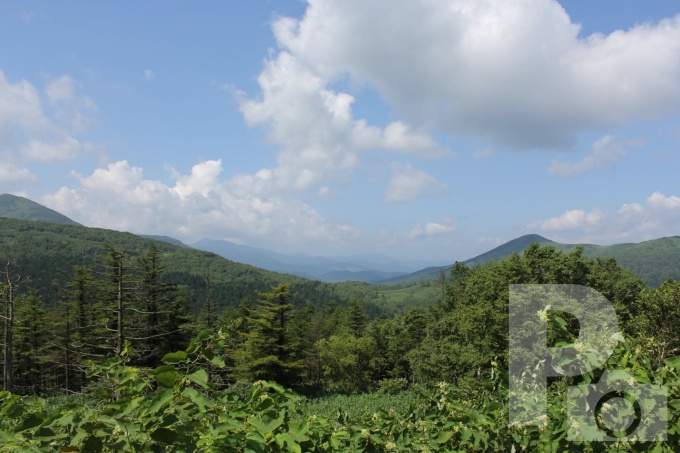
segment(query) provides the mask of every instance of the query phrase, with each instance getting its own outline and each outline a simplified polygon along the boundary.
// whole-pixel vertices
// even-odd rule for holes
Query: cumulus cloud
[[[328,222],[316,211],[305,203],[280,197],[267,197],[233,192],[231,181],[221,180],[222,164],[220,160],[210,160],[194,165],[189,174],[177,174],[173,185],[145,178],[141,167],[132,166],[126,161],[114,162],[86,176],[76,174],[78,185],[72,188],[63,187],[54,193],[42,197],[42,203],[87,225],[141,233],[154,232],[192,241],[205,237],[217,238],[268,239],[275,241],[270,246],[326,244],[359,237],[361,232],[348,225]]]
[[[362,153],[377,149],[384,149],[403,154],[425,157],[439,156],[445,151],[429,136],[400,121],[391,122],[384,128],[368,125],[365,120],[353,118],[352,108],[355,98],[350,94],[332,90],[324,79],[290,53],[282,51],[277,57],[266,62],[265,68],[258,78],[262,94],[260,99],[248,99],[240,95],[240,109],[249,126],[261,125],[265,127],[270,141],[281,146],[276,165],[266,183],[271,191],[286,189],[296,191],[313,188],[330,183],[343,184],[360,162]]]
[[[454,233],[458,230],[450,218],[445,218],[442,223],[434,222],[428,222],[423,225],[419,223],[413,226],[406,236],[410,239],[413,239],[419,237],[428,237],[446,235]]]
[[[409,201],[415,199],[429,192],[440,193],[446,190],[447,186],[439,181],[434,177],[422,170],[415,168],[409,164],[396,163],[392,163],[393,175],[389,183],[384,196],[384,200],[391,203]]]
[[[599,209],[595,209],[590,212],[586,212],[582,210],[570,210],[559,216],[540,221],[532,225],[537,227],[542,231],[557,231],[581,229],[588,229],[594,227],[599,226],[604,219],[604,215]]]
[[[369,132],[375,138],[376,130],[350,116],[351,94],[329,92],[329,86],[341,79],[377,90],[386,102],[403,116],[404,123],[419,131],[471,135],[501,145],[523,148],[552,147],[570,143],[579,131],[676,113],[680,110],[680,15],[655,24],[644,23],[627,30],[581,38],[579,28],[556,0],[520,0],[508,2],[485,0],[462,0],[443,2],[400,0],[389,2],[357,0],[310,0],[303,19],[281,17],[272,24],[280,51],[268,63],[260,78],[263,95],[257,113],[244,111],[249,120],[266,118],[275,130],[283,122],[294,121],[310,133],[328,133],[339,109],[343,124],[358,134]],[[303,91],[307,97],[294,98],[281,109],[283,95]],[[351,140],[341,140],[342,154],[351,153]],[[328,141],[323,153],[337,151]],[[324,124],[323,128],[311,132],[308,126]],[[275,132],[272,139],[283,140]],[[323,99],[331,101],[324,108]]]
[[[653,192],[643,203],[635,202],[623,204],[616,213],[605,213],[598,209],[593,209],[589,212],[582,210],[570,210],[558,216],[534,222],[527,226],[527,230],[555,233],[551,238],[564,241],[581,242],[591,242],[604,244],[625,241],[641,241],[663,236],[678,235],[677,225],[680,221],[680,196],[667,196],[660,192]]]
[[[30,83],[25,80],[11,83],[0,70],[0,156],[13,159],[47,161],[64,161],[79,157],[91,144],[81,142],[75,135],[85,130],[90,120],[89,113],[97,108],[88,97],[79,95],[75,81],[67,75],[51,80],[46,84],[43,95]]]
[[[592,144],[592,154],[575,163],[570,163],[559,161],[553,161],[548,170],[551,175],[564,178],[595,169],[610,166],[620,159],[625,157],[627,153],[623,146],[614,139],[616,138],[610,135],[606,135]]]

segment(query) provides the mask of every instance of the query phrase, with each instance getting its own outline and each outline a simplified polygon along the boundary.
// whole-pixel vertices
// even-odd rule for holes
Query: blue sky
[[[279,251],[331,256],[378,252],[405,259],[463,260],[523,234],[537,233],[558,241],[606,244],[641,241],[680,233],[680,4],[676,1],[484,1],[273,0],[233,2],[72,2],[30,1],[0,2],[0,191],[21,195],[51,207],[86,225],[149,234],[167,234],[189,243],[202,238],[225,239]]]

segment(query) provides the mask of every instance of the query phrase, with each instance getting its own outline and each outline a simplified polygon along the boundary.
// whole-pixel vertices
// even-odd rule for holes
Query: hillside
[[[48,222],[69,225],[79,225],[78,223],[55,211],[30,200],[25,198],[9,194],[0,194],[0,217],[11,218],[23,220],[43,221]]]
[[[676,236],[657,239],[636,243],[626,243],[603,246],[591,244],[561,244],[536,234],[530,234],[514,239],[491,250],[462,262],[466,265],[473,266],[504,259],[515,253],[521,254],[531,243],[536,242],[543,246],[549,245],[566,252],[571,250],[578,246],[583,246],[585,257],[594,258],[614,258],[622,267],[635,273],[650,286],[655,287],[668,279],[680,280],[680,236]],[[408,275],[384,280],[380,284],[410,284],[426,281],[433,281],[439,279],[442,269],[447,275],[453,265],[443,267],[429,267]]]
[[[186,289],[192,305],[197,311],[205,300],[207,275],[211,280],[211,295],[220,309],[229,306],[236,306],[244,299],[252,300],[257,297],[256,291],[267,291],[275,284],[284,282],[291,283],[292,291],[298,294],[294,302],[300,305],[308,302],[321,305],[331,300],[344,301],[350,296],[349,291],[345,290],[346,295],[337,294],[335,287],[325,283],[303,279],[295,276],[276,273],[227,260],[213,253],[201,251],[118,231],[62,224],[4,218],[0,218],[0,258],[3,264],[9,260],[12,272],[27,280],[20,290],[35,289],[43,296],[48,304],[53,302],[59,290],[67,283],[73,265],[86,265],[92,267],[95,272],[101,271],[107,252],[103,244],[108,243],[134,257],[144,252],[151,242],[155,242],[167,265],[164,279],[179,284]]]

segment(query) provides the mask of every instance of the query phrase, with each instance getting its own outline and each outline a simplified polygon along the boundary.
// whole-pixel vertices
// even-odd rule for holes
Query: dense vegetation
[[[131,236],[123,247],[116,232],[35,223],[33,227],[1,218],[8,233],[2,241],[21,251],[23,227],[44,255],[38,258],[16,256],[0,269],[5,331],[3,366],[5,392],[0,393],[0,441],[7,451],[176,451],[599,451],[612,447],[621,451],[672,451],[679,443],[680,394],[678,376],[680,345],[680,283],[670,280],[653,289],[612,259],[587,258],[580,247],[568,253],[533,243],[522,255],[474,267],[456,264],[441,286],[421,286],[433,299],[429,306],[408,307],[392,317],[368,307],[367,301],[381,297],[368,286],[334,286],[292,279],[286,283],[273,274],[222,260],[204,264],[215,256]],[[619,343],[606,368],[629,370],[639,382],[662,385],[669,389],[668,442],[648,443],[574,443],[567,440],[570,425],[566,410],[566,386],[593,383],[603,374],[600,369],[575,378],[553,379],[550,385],[548,423],[543,427],[508,427],[508,285],[519,283],[573,283],[596,289],[615,305],[626,342]],[[66,273],[63,281],[35,289],[31,272],[39,272],[41,259],[52,259]],[[551,342],[568,342],[574,336],[574,323],[555,312],[551,317]],[[363,402],[357,411],[322,408],[328,401]],[[57,391],[85,395],[55,404],[41,397]],[[177,263],[189,261],[196,269],[193,274],[183,273]],[[186,282],[192,278],[202,283],[202,292]],[[217,282],[226,294],[232,284],[238,295],[223,295]]]

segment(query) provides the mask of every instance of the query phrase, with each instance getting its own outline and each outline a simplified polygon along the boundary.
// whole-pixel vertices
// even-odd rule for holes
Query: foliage
[[[488,379],[457,386],[441,382],[435,386],[415,387],[414,392],[395,396],[407,404],[395,404],[388,409],[366,406],[354,412],[330,409],[311,404],[276,383],[261,381],[254,383],[247,395],[231,390],[219,391],[212,386],[204,365],[223,366],[216,353],[226,339],[223,334],[204,331],[185,350],[165,355],[163,365],[149,372],[126,365],[128,351],[92,368],[90,374],[99,378],[101,404],[70,403],[48,410],[48,403],[39,397],[20,397],[7,392],[0,393],[0,451],[82,451],[285,452],[331,452],[354,451],[378,452],[487,451],[642,451],[656,452],[671,451],[680,439],[680,383],[678,379],[680,359],[668,359],[663,368],[652,370],[648,358],[631,349],[627,343],[621,344],[607,363],[607,368],[629,370],[639,382],[665,385],[669,390],[668,442],[569,443],[567,437],[571,425],[567,415],[564,391],[567,384],[589,384],[601,374],[602,369],[584,375],[579,382],[558,381],[551,385],[547,425],[539,427],[508,426],[507,390],[504,386],[504,377],[496,367]]]

